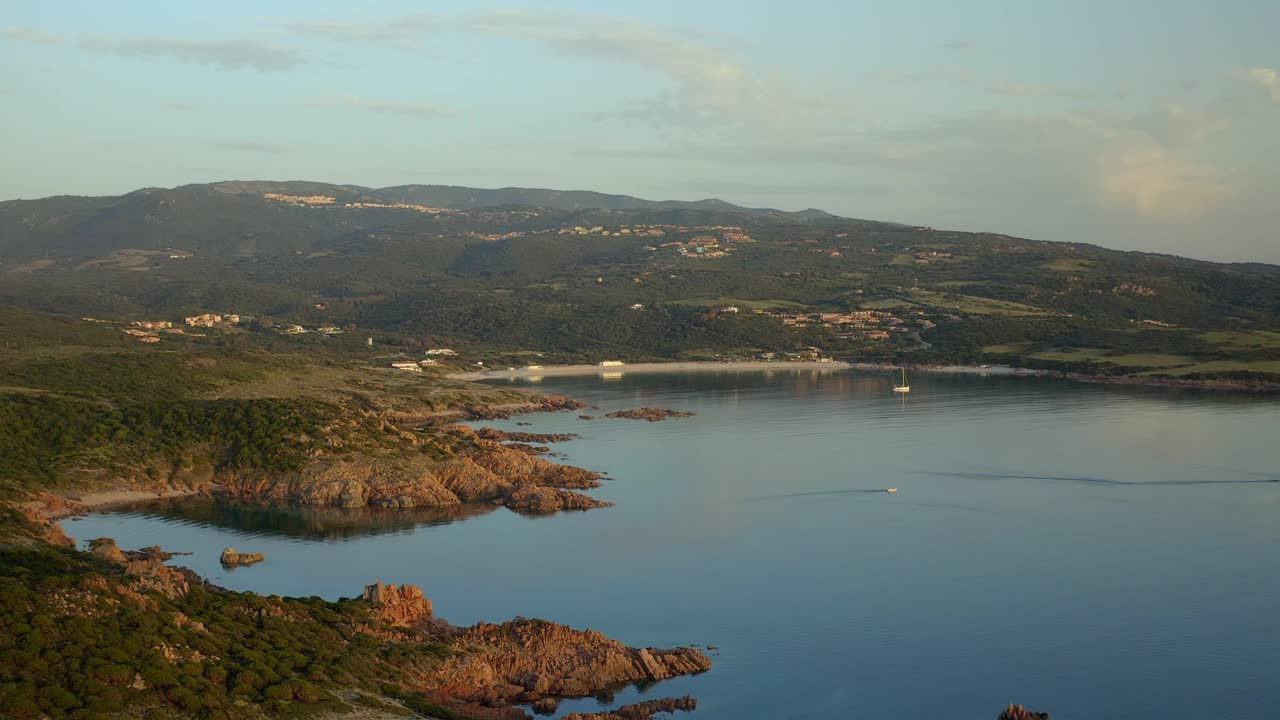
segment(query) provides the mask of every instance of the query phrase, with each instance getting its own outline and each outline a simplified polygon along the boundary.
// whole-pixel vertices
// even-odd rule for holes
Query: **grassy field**
[[[1164,369],[1148,371],[1140,374],[1145,375],[1160,375],[1183,376],[1195,373],[1206,374],[1242,371],[1261,372],[1267,373],[1280,374],[1280,360],[1237,361],[1231,360],[1214,360]]]
[[[1024,351],[1030,343],[1010,343],[1008,344],[997,344],[984,346],[981,351],[988,354],[1018,354]]]
[[[777,299],[749,300],[737,298],[720,297],[718,298],[707,298],[687,299],[672,301],[668,304],[695,307],[712,307],[735,306],[757,310],[802,310],[807,307],[800,303]]]
[[[1206,342],[1226,350],[1273,350],[1280,349],[1280,332],[1256,331],[1211,331],[1200,334],[1200,338]]]
[[[1032,316],[1042,316],[1050,314],[1043,309],[1019,303],[961,294],[941,293],[915,288],[912,292],[912,300],[919,304],[926,305],[942,310],[949,310],[978,315],[1001,315],[1021,317]]]
[[[1034,359],[1062,362],[1083,362],[1090,361],[1124,367],[1170,368],[1189,364],[1195,361],[1185,356],[1169,354],[1151,353],[1110,354],[1107,350],[1095,348],[1070,348],[1059,350],[1038,352],[1028,356]]]
[[[920,307],[918,304],[910,301],[896,298],[883,298],[881,299],[864,300],[858,304],[861,309],[874,310],[888,310],[898,308]]]
[[[1039,266],[1042,268],[1062,272],[1087,272],[1094,269],[1098,264],[1093,261],[1070,258],[1057,258]]]

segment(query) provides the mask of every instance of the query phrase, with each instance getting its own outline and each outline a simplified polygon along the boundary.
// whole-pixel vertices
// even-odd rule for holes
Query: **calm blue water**
[[[591,415],[648,404],[696,411],[696,417],[658,422],[577,419],[577,413],[525,416],[531,431],[582,433],[582,439],[557,445],[568,462],[607,472],[612,479],[594,495],[618,503],[612,508],[531,519],[500,510],[475,514],[313,512],[197,509],[99,514],[67,524],[77,539],[112,536],[128,548],[154,544],[195,554],[181,562],[228,588],[293,595],[352,596],[373,579],[421,584],[441,616],[458,624],[526,615],[598,629],[629,644],[663,646],[695,643],[718,646],[711,673],[618,693],[616,702],[692,692],[702,703],[690,719],[926,717],[989,720],[1009,701],[1021,702],[1066,720],[1251,718],[1274,716],[1280,693],[1280,402],[1255,398],[1069,384],[1040,379],[914,376],[910,397],[893,396],[887,374],[747,374],[556,378],[536,386],[602,406]],[[261,565],[224,572],[216,556],[227,545],[268,555]],[[597,709],[597,700],[564,704],[565,709]]]

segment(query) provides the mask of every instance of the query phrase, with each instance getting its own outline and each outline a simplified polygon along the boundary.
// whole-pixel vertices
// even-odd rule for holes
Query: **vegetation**
[[[80,552],[36,546],[0,548],[0,712],[4,717],[89,719],[112,717],[129,710],[149,710],[154,717],[227,718],[265,713],[269,716],[296,717],[321,711],[353,709],[339,698],[354,687],[379,696],[385,683],[402,701],[426,702],[405,689],[406,678],[433,665],[451,652],[445,644],[418,639],[402,642],[379,639],[360,630],[376,623],[362,602],[328,602],[317,598],[291,599],[227,592],[197,584],[177,600],[155,592],[141,596],[125,587],[119,569]]]
[[[322,352],[358,357],[366,335],[380,347],[461,346],[475,358],[497,363],[540,351],[546,362],[739,356],[816,345],[845,359],[920,362],[1006,362],[1035,367],[1116,373],[1165,369],[1127,356],[1149,354],[1186,357],[1168,373],[1272,372],[1280,353],[1280,268],[1258,264],[1217,264],[1151,254],[1116,252],[1084,244],[1039,242],[992,234],[938,231],[807,213],[746,210],[723,203],[654,203],[620,196],[413,186],[380,190],[315,183],[219,183],[98,199],[62,198],[0,204],[0,305],[113,319],[178,319],[186,314],[221,310],[256,316],[253,345],[275,353]],[[919,335],[867,343],[812,329],[798,333],[755,311],[890,309],[935,323]],[[101,329],[83,332],[92,357],[49,357],[37,369],[0,367],[0,383],[77,390],[87,367],[128,343],[124,336]],[[710,234],[719,237],[729,225],[751,237],[716,259],[684,257],[662,244]],[[358,329],[337,337],[281,336],[270,331],[273,321]],[[163,396],[174,384],[162,367],[148,367],[149,381],[118,391]],[[265,193],[333,196],[333,206],[308,207],[263,197]],[[243,333],[221,333],[227,373],[244,349]],[[369,206],[393,203],[445,208],[444,213]],[[203,340],[166,336],[155,350]],[[22,345],[25,333],[5,333],[0,343]],[[637,228],[661,225],[662,236],[642,235]],[[722,305],[737,305],[742,314],[716,314]],[[205,379],[226,388],[228,377]]]

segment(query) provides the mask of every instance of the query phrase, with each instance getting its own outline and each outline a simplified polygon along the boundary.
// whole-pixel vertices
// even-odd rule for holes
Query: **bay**
[[[285,595],[353,596],[373,580],[421,585],[440,616],[458,624],[530,615],[601,631],[631,645],[715,645],[710,673],[622,691],[605,704],[692,692],[702,702],[690,719],[938,717],[988,719],[1010,701],[1049,711],[1058,719],[1268,717],[1280,703],[1280,582],[1280,402],[1253,396],[1075,384],[1040,378],[916,375],[909,396],[894,396],[890,374],[847,372],[762,372],[550,378],[528,387],[576,396],[599,410],[525,416],[489,424],[503,429],[582,434],[555,447],[561,461],[609,473],[595,497],[617,503],[611,508],[530,518],[499,509],[352,511],[181,503],[100,513],[66,523],[67,532],[80,540],[109,535],[129,549],[153,544],[195,554],[175,560],[227,588]],[[608,411],[646,405],[694,411],[696,416],[655,423],[601,417]],[[267,554],[261,565],[224,571],[216,558],[224,546]],[[565,702],[561,711],[599,709],[599,700]]]

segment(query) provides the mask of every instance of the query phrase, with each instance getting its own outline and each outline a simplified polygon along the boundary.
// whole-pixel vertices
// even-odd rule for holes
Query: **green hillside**
[[[740,356],[815,346],[839,358],[901,362],[995,362],[1106,374],[1164,374],[1181,377],[1273,377],[1280,346],[1264,340],[1280,329],[1280,267],[1262,264],[1220,264],[1149,253],[1119,252],[1087,244],[1041,242],[988,233],[966,233],[841,218],[814,211],[795,213],[742,208],[721,201],[659,202],[595,193],[512,188],[489,190],[443,186],[365,187],[298,182],[227,182],[139,191],[115,198],[58,198],[0,203],[0,304],[31,310],[112,320],[167,319],[216,310],[254,316],[260,333],[291,322],[312,328],[323,323],[393,337],[466,346],[479,356],[538,351],[563,359]],[[863,322],[785,317],[782,313],[863,313]],[[717,297],[740,311],[722,313]]]

